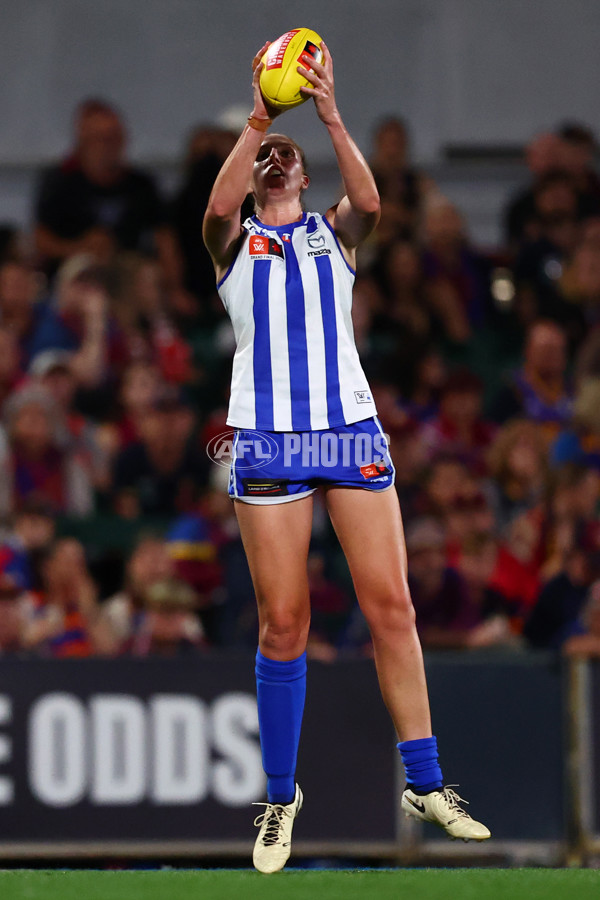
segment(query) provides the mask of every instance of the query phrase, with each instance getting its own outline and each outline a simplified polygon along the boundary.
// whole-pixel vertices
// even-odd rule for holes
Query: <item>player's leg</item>
[[[304,705],[306,681],[306,646],[310,621],[310,602],[306,567],[312,524],[312,496],[290,502],[262,505],[236,501],[235,508],[255,590],[259,616],[259,647],[256,659],[257,698],[263,766],[267,775],[267,803],[265,813],[255,821],[260,827],[253,858],[255,866],[262,872],[268,873],[280,870],[289,857],[293,821],[302,804],[302,794],[295,782],[295,769]]]
[[[471,819],[457,803],[453,792],[442,791],[442,774],[437,761],[437,741],[432,735],[428,696],[421,648],[415,625],[415,617],[407,583],[407,562],[401,515],[396,493],[393,488],[381,492],[349,488],[329,488],[326,495],[328,511],[349,565],[359,603],[367,621],[372,637],[376,667],[382,695],[396,728],[409,785],[403,799],[403,807],[412,814],[440,825],[453,837],[485,839],[490,831]]]

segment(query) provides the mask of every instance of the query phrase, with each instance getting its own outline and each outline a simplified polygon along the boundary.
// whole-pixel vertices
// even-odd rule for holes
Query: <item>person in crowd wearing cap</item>
[[[158,581],[147,587],[144,593],[144,613],[133,636],[124,648],[124,652],[134,656],[152,656],[173,657],[196,652],[206,646],[203,631],[195,612],[197,601],[196,593],[188,584],[175,578],[169,578]]]
[[[41,566],[42,581],[41,590],[32,592],[30,596],[28,621],[23,633],[23,642],[25,647],[40,654],[54,658],[85,657],[97,654],[110,655],[115,652],[112,635],[99,614],[97,590],[88,570],[83,545],[71,538],[64,538],[56,541],[51,545]]]
[[[57,513],[83,516],[91,512],[94,505],[92,482],[89,470],[84,461],[64,440],[65,432],[62,414],[50,392],[41,386],[33,384],[25,386],[10,397],[4,408],[4,426],[3,441],[0,445],[0,468],[2,475],[0,482],[0,509],[5,515],[20,508],[24,502],[34,498],[45,502]]]

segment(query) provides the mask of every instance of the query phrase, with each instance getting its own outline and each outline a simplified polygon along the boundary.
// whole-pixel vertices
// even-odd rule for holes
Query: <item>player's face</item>
[[[258,153],[254,165],[253,178],[255,195],[260,199],[265,195],[283,193],[297,195],[308,185],[308,177],[304,174],[302,161],[299,151],[289,139],[280,135],[272,135],[264,140]]]

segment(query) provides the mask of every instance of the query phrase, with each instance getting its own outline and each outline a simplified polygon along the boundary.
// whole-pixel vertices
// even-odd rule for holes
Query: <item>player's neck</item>
[[[262,207],[256,206],[256,216],[263,224],[277,227],[283,225],[291,224],[302,219],[303,213],[302,207],[297,200],[293,202],[275,203],[267,203]]]

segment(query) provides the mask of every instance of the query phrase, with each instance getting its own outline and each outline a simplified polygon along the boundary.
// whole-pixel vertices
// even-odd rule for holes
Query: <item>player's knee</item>
[[[310,621],[303,615],[286,614],[266,617],[261,623],[260,634],[260,641],[261,647],[278,655],[282,654],[294,656],[300,655],[305,648]]]
[[[415,612],[407,587],[392,587],[377,597],[373,598],[363,607],[365,616],[373,636],[383,636],[410,631],[415,628]]]

